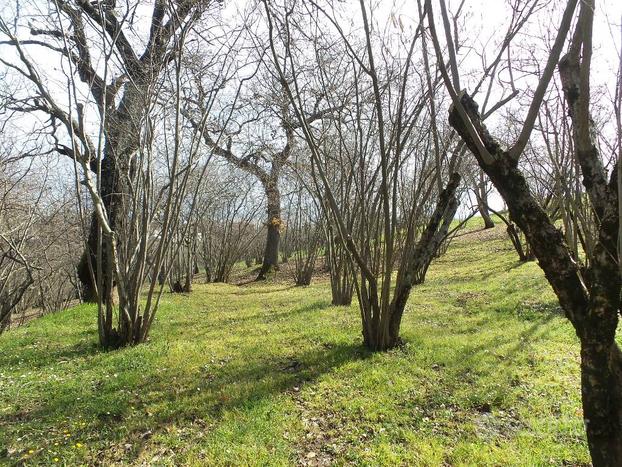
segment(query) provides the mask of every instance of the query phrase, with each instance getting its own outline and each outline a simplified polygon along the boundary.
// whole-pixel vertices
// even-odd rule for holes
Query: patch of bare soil
[[[312,467],[334,465],[334,455],[339,450],[331,434],[333,433],[337,425],[333,415],[329,413],[318,415],[312,412],[307,406],[306,402],[300,393],[301,385],[296,385],[291,389],[290,393],[298,409],[304,429],[304,435],[300,441],[296,450],[296,465],[303,466],[314,466]]]
[[[506,228],[505,224],[497,223],[494,228],[486,229],[482,229],[467,231],[456,235],[455,241],[459,242],[472,243],[484,242],[490,240],[503,239],[507,238]]]
[[[478,408],[479,414],[475,419],[475,424],[477,428],[479,437],[486,440],[491,441],[500,438],[509,438],[515,433],[521,429],[523,425],[513,410],[505,411],[498,411],[493,414],[490,409],[482,408]]]
[[[279,270],[269,274],[267,281],[271,283],[280,284],[294,284],[295,280],[295,261],[292,257],[288,262],[279,264]],[[243,286],[251,285],[255,282],[261,266],[260,264],[256,267],[251,269],[246,269],[232,273],[231,283],[234,285]],[[328,279],[329,274],[325,264],[324,257],[319,257],[316,261],[313,274],[312,281]],[[262,281],[258,283],[264,283]]]

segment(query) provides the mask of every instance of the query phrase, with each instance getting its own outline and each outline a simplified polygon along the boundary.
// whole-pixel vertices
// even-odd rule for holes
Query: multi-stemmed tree
[[[0,19],[0,32],[6,38],[1,44],[12,48],[13,56],[0,61],[28,84],[12,97],[7,107],[15,112],[44,114],[48,119],[43,129],[56,152],[69,157],[74,163],[77,189],[85,185],[94,209],[86,251],[80,270],[87,297],[97,297],[100,344],[109,347],[139,343],[146,339],[156,312],[159,294],[154,300],[154,281],[150,286],[146,304],[141,306],[141,289],[152,267],[158,272],[176,223],[175,213],[185,196],[190,168],[195,165],[198,146],[191,137],[189,146],[182,144],[180,104],[182,52],[191,27],[210,2],[192,1],[173,2],[157,0],[153,4],[148,28],[142,41],[136,39],[135,32],[141,29],[135,14],[138,2],[117,7],[114,2],[54,1],[51,13],[43,23],[29,24],[30,38],[19,38],[4,18]],[[159,187],[155,186],[157,165],[155,159],[163,154],[154,149],[159,117],[173,123],[160,130],[171,140],[171,151],[166,153],[167,180]],[[37,64],[28,53],[32,47],[42,48],[55,56],[66,80],[66,85],[60,86],[46,76],[45,64]],[[156,108],[157,97],[167,85],[176,89],[168,105],[172,112]],[[165,70],[171,79],[162,79]],[[112,294],[116,286],[118,299]],[[156,224],[161,230],[154,234]]]
[[[421,278],[445,237],[458,206],[459,175],[445,173],[438,131],[434,131],[435,120],[430,117],[432,93],[414,70],[417,65],[419,30],[415,37],[405,42],[398,31],[379,37],[373,30],[366,2],[360,1],[360,19],[365,38],[361,44],[345,33],[342,27],[351,12],[342,10],[338,4],[332,4],[325,10],[313,2],[296,12],[294,7],[283,9],[264,1],[268,25],[272,63],[280,78],[310,153],[315,181],[335,222],[339,238],[357,271],[355,284],[361,312],[364,344],[372,350],[386,350],[399,344],[401,321],[412,286]],[[331,108],[340,110],[339,117],[325,122],[340,139],[355,197],[360,205],[353,217],[354,222],[348,223],[343,213],[348,207],[339,204],[325,169],[327,155],[321,142],[327,130],[306,118],[305,108],[311,89],[319,89]],[[297,13],[313,23],[312,58],[302,50]],[[326,58],[329,53],[334,57],[344,57],[338,72]],[[400,204],[403,193],[412,191],[413,205]],[[396,266],[398,271],[394,289],[393,276]],[[307,63],[314,59],[314,67]],[[422,127],[428,131],[416,131]]]

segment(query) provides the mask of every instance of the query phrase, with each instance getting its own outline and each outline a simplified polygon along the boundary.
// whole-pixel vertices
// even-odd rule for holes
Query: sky
[[[615,75],[619,62],[621,46],[622,0],[596,0],[595,23],[594,31],[593,86],[604,86],[613,94]],[[467,45],[472,45],[474,50],[487,50],[490,56],[496,55],[495,44],[499,43],[509,20],[510,12],[508,0],[466,0],[465,11],[468,16],[468,30],[461,32]],[[409,34],[418,25],[417,0],[371,0],[369,5],[373,5],[374,17],[377,27],[383,28],[396,17],[404,26],[405,34]],[[520,39],[526,47],[532,47],[536,52],[543,47],[542,33],[557,27],[559,15],[551,22],[550,13],[542,12],[529,23]],[[58,70],[57,57],[41,48],[33,47],[28,49],[33,59],[44,71],[50,80],[56,80],[60,90],[64,85],[64,79]],[[222,13],[223,19],[232,20],[237,10],[245,10],[256,0],[228,0]],[[469,53],[461,64],[461,73],[466,75],[468,71],[482,68],[475,54]],[[2,0],[0,6],[0,14],[4,16],[15,10],[17,0]],[[351,18],[355,26],[359,15],[358,2],[352,1]],[[7,58],[14,56],[12,50],[5,46],[0,46],[0,57]],[[137,16],[144,12],[146,18],[151,2],[142,0]],[[461,0],[447,0],[450,11],[455,11]],[[566,2],[554,0],[547,4],[547,8],[552,9]],[[45,15],[47,11],[46,2],[42,0],[37,3],[42,6],[39,13]],[[503,207],[500,199],[497,195],[493,200],[493,208]],[[436,16],[437,24],[441,19],[437,11]],[[23,38],[27,32],[25,28],[21,30]],[[470,48],[465,46],[462,52],[468,52]],[[144,25],[148,28],[148,19]],[[22,1],[22,5],[28,4]]]

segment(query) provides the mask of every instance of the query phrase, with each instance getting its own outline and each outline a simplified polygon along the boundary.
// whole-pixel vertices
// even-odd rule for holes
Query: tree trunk
[[[583,313],[575,326],[581,342],[582,399],[587,438],[594,467],[607,466],[622,466],[622,354],[615,340],[619,319],[621,277],[617,257],[610,252],[617,252],[617,246],[619,223],[617,197],[617,167],[614,167],[612,181],[608,188],[608,197],[610,202],[604,203],[600,222],[599,237],[595,247],[588,276],[589,286],[589,305],[586,313]]]
[[[84,291],[83,296],[85,301],[95,302],[100,301],[102,311],[98,320],[99,341],[103,348],[115,348],[128,344],[123,339],[123,332],[121,328],[127,325],[127,320],[121,313],[119,317],[119,328],[115,329],[113,321],[114,317],[114,273],[112,269],[112,254],[109,236],[100,236],[101,229],[96,214],[92,214],[87,246],[78,267],[78,272]],[[127,193],[127,185],[124,181],[129,172],[122,170],[122,166],[114,154],[110,144],[107,144],[105,154],[101,166],[101,195],[111,229],[116,232],[123,215],[123,193]],[[98,265],[98,249],[101,242],[101,261]]]
[[[590,454],[595,467],[622,466],[622,354],[619,347],[614,341],[608,346],[601,341],[591,342],[586,341],[581,343],[581,375],[582,397],[585,424]]]
[[[0,297],[0,334],[10,326],[13,312],[15,308],[34,281],[32,275],[28,272],[28,277],[18,285],[8,287],[6,292]]]
[[[193,276],[191,270],[188,270],[186,276],[184,285],[183,290],[186,294],[192,292],[192,280]]]
[[[533,252],[527,241],[523,244],[520,228],[513,222],[511,218],[509,219],[499,212],[489,209],[499,217],[506,226],[506,231],[510,240],[514,247],[514,248],[518,255],[521,262],[533,261],[535,257]]]
[[[487,229],[494,228],[495,225],[489,213],[487,206],[483,204],[478,206],[478,209],[481,216],[484,221],[484,228]]]
[[[117,235],[119,242],[119,232],[124,220],[126,198],[130,192],[130,181],[133,177],[132,156],[138,151],[140,139],[138,125],[144,104],[144,96],[136,86],[129,86],[118,108],[105,122],[106,141],[101,167],[101,195],[110,227]],[[95,213],[93,213],[86,249],[79,265],[79,275],[84,291],[84,300],[95,301],[99,298],[103,311],[98,319],[100,343],[104,348],[114,348],[134,343],[137,337],[132,330],[136,329],[137,323],[132,323],[126,312],[132,308],[129,304],[118,304],[119,312],[118,329],[114,328],[113,319],[114,299],[114,273],[112,269],[112,252],[109,238],[105,235],[100,239],[99,234],[101,230]],[[97,260],[99,243],[101,243],[101,264]],[[96,296],[97,284],[101,284],[100,297]],[[91,170],[97,171],[96,163],[92,162]]]
[[[331,304],[335,306],[350,306],[352,302],[353,291],[351,287],[350,289],[342,289],[332,290],[332,299]]]
[[[397,333],[391,333],[389,327],[383,329],[379,328],[372,332],[364,327],[363,330],[363,342],[365,347],[372,352],[383,352],[394,348],[398,346],[402,343],[401,339],[399,335],[399,329]]]
[[[343,261],[338,270],[333,272],[332,268],[330,272],[331,284],[331,298],[332,296],[331,304],[337,306],[351,306],[354,289],[354,279],[352,275],[353,273],[347,259],[343,257]]]
[[[82,284],[84,301],[97,302],[97,285],[100,281],[98,277],[97,258],[98,246],[100,242],[100,231],[99,222],[95,213],[92,213],[89,234],[87,245],[78,267],[78,274]],[[120,212],[122,199],[120,182],[121,178],[114,157],[110,155],[111,150],[108,148],[101,167],[101,195],[106,211],[111,229],[116,230]],[[103,287],[102,297],[108,296],[110,292],[107,288],[113,282],[111,278],[105,279],[108,268],[108,243],[105,237],[101,239],[102,247],[101,282]]]
[[[477,189],[479,193],[477,197],[478,203],[478,209],[481,216],[484,221],[484,228],[486,229],[493,228],[495,225],[490,215],[488,204],[488,193],[486,189],[486,184],[484,176],[484,172],[480,168],[480,179],[478,184]]]
[[[397,346],[401,343],[400,332],[401,321],[412,287],[417,283],[423,282],[425,275],[432,260],[446,238],[450,225],[457,211],[459,203],[456,193],[461,179],[460,174],[454,173],[451,177],[445,189],[440,193],[435,210],[430,218],[424,231],[416,244],[407,248],[405,254],[402,265],[398,273],[395,290],[392,301],[388,305],[388,309],[381,310],[374,290],[367,291],[365,285],[361,284],[359,295],[363,325],[364,344],[370,351],[385,351]]]
[[[507,225],[507,232],[510,239],[518,255],[521,262],[531,261],[535,259],[532,254],[528,244],[523,249],[523,245],[521,241],[520,233],[518,229],[514,223],[510,222]]]
[[[331,285],[332,305],[339,306],[347,306],[351,305],[354,288],[354,277],[348,254],[338,240],[334,231],[333,226],[327,225],[326,230],[325,263],[328,267],[329,276]]]
[[[129,86],[117,110],[108,116],[104,123],[105,127],[106,140],[103,157],[101,163],[101,195],[108,218],[109,226],[113,231],[117,232],[124,214],[123,210],[124,198],[130,192],[129,181],[133,176],[133,172],[131,165],[133,156],[140,146],[140,133],[138,127],[140,115],[145,107],[144,99],[146,95],[136,86]],[[110,255],[108,242],[105,237],[101,240],[102,248],[101,280],[98,279],[97,264],[97,252],[100,241],[99,234],[100,230],[97,215],[92,214],[87,246],[78,267],[78,273],[84,292],[84,301],[97,301],[95,284],[101,281],[103,288],[101,297],[111,297],[114,281],[111,275],[112,271],[108,261]],[[91,163],[91,170],[97,173],[97,163],[94,159]]]
[[[184,287],[184,292],[188,293],[192,292],[192,284],[194,276],[196,273],[196,262],[195,264],[196,247],[195,240],[197,236],[197,230],[196,225],[193,230],[192,237],[188,239],[186,243],[187,247],[186,267],[186,271]]]
[[[263,263],[256,280],[265,280],[270,272],[278,270],[279,245],[280,239],[280,233],[282,225],[280,198],[280,193],[275,180],[271,180],[265,186],[265,190],[267,198],[267,235],[265,248],[263,258]]]
[[[612,178],[600,210],[599,240],[592,256],[592,265],[585,275],[576,262],[561,233],[551,221],[530,192],[529,187],[517,164],[489,133],[482,122],[476,104],[468,94],[462,93],[461,101],[482,142],[493,157],[491,164],[485,161],[456,109],[451,108],[449,121],[469,147],[491,179],[508,205],[511,217],[526,236],[529,244],[568,318],[574,327],[581,343],[582,398],[587,438],[594,467],[622,466],[622,368],[620,350],[615,342],[615,335],[618,323],[620,280],[616,251],[618,228],[616,179]],[[591,180],[589,170],[584,172],[584,179]],[[617,167],[611,172],[617,175]]]
[[[428,268],[440,247],[446,238],[451,223],[457,211],[459,203],[456,193],[461,179],[460,174],[454,173],[450,179],[445,189],[441,192],[434,212],[430,218],[426,227],[415,247],[411,251],[409,257],[405,258],[406,266],[399,271],[393,299],[390,306],[390,317],[388,321],[388,341],[395,344],[399,342],[399,331],[404,310],[412,288],[416,284],[420,284],[424,282]]]

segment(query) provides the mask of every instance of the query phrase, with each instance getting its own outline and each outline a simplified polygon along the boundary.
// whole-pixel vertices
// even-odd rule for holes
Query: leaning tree
[[[577,0],[570,0],[566,3],[557,34],[534,92],[516,142],[507,148],[490,133],[472,96],[465,90],[460,90],[457,58],[449,48],[448,56],[444,54],[435,30],[432,2],[427,0],[426,10],[441,72],[453,104],[449,112],[449,120],[507,203],[511,216],[525,234],[536,257],[580,341],[582,399],[584,419],[590,453],[595,466],[622,466],[622,353],[616,339],[620,311],[619,214],[620,154],[609,174],[605,167],[590,111],[590,71],[592,55],[592,33],[595,3],[589,0],[582,1],[579,13],[575,15]],[[574,157],[580,168],[582,182],[592,210],[592,220],[598,232],[596,241],[585,265],[567,244],[564,236],[540,205],[532,192],[519,164],[532,132],[547,88],[557,65],[572,128]],[[562,56],[572,21],[576,17],[576,24],[568,52]],[[446,37],[451,38],[450,25],[445,23]],[[448,58],[451,72],[444,65]]]

